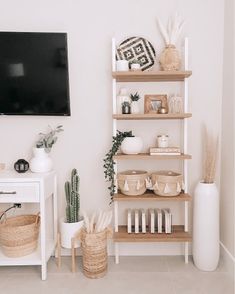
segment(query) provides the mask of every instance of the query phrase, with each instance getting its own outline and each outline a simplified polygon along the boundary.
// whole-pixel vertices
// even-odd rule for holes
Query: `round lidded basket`
[[[146,179],[147,179],[149,175],[147,171],[139,170],[129,170],[122,172],[118,173],[117,177],[118,181],[118,187],[124,195],[133,196],[141,195],[145,193],[146,189]]]
[[[171,171],[158,171],[151,174],[151,178],[153,186],[154,192],[156,195],[161,196],[178,196],[183,188],[183,178],[182,174]]]
[[[9,218],[0,224],[0,245],[4,254],[9,257],[19,257],[27,255],[31,253],[36,250],[38,242],[38,238],[40,225],[40,218],[39,214],[35,215],[23,215]]]
[[[83,227],[80,232],[81,247],[82,251],[83,261],[83,271],[85,276],[92,279],[99,278],[103,277],[106,273],[108,268],[107,251],[107,238],[111,236],[112,232],[108,229],[102,231],[97,233],[87,233]]]

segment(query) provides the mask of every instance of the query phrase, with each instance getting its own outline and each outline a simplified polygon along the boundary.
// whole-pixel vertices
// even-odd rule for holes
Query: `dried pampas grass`
[[[208,131],[206,127],[204,127],[203,134],[204,147],[203,154],[203,182],[206,183],[214,183],[215,179],[216,168],[218,153],[218,136],[215,136],[208,132]]]
[[[184,26],[185,25],[185,21],[181,21],[180,17],[179,16],[176,12],[174,16],[169,18],[167,27],[165,28],[160,19],[157,20],[158,26],[160,30],[162,36],[165,42],[166,46],[169,45],[176,45],[177,42]]]

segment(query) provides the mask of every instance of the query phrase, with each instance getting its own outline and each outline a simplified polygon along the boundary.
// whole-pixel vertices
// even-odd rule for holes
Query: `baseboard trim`
[[[235,258],[223,243],[220,240],[221,252],[221,257],[224,264],[225,269],[233,278],[235,267]]]

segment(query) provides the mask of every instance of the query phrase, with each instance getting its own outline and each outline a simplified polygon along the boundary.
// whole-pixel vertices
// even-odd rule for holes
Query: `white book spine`
[[[156,213],[157,225],[157,231],[158,233],[162,233],[162,224],[163,226],[162,221],[162,211],[160,209],[156,209]]]
[[[149,209],[149,220],[148,225],[150,234],[151,233],[155,233],[155,216],[154,209]]]
[[[162,212],[163,212],[164,224],[164,229],[165,233],[169,234],[169,232],[170,234],[172,230],[171,229],[171,220],[172,216],[170,210],[171,209],[166,208],[168,209],[163,209]]]
[[[132,233],[132,211],[133,210],[129,209],[127,211],[127,231],[128,233]]]
[[[144,209],[141,209],[141,221],[142,233],[146,233],[146,213]]]
[[[140,210],[136,209],[134,214],[135,218],[134,216],[135,224],[135,233],[139,233],[139,211]]]

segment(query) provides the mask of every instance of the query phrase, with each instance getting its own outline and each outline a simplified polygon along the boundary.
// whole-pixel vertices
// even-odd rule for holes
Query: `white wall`
[[[0,153],[0,162],[6,162],[10,169],[17,158],[23,158],[30,159],[32,146],[39,131],[44,130],[48,124],[55,125],[59,123],[64,125],[65,132],[61,135],[56,145],[53,149],[52,154],[59,181],[59,204],[60,214],[64,214],[64,205],[63,184],[71,169],[77,167],[81,176],[81,201],[82,209],[87,210],[108,207],[109,197],[103,175],[102,159],[110,147],[112,134],[111,117],[111,37],[115,36],[120,40],[127,36],[139,35],[147,37],[159,51],[162,46],[162,40],[156,25],[156,18],[160,17],[165,24],[168,17],[176,11],[187,21],[184,34],[188,36],[190,41],[190,67],[193,73],[189,83],[190,101],[190,106],[193,116],[189,123],[189,150],[193,157],[190,163],[190,176],[191,192],[201,176],[201,125],[204,121],[208,126],[218,132],[220,131],[221,115],[222,74],[223,48],[223,0],[147,0],[122,0],[118,1],[102,0],[98,1],[52,0],[31,1],[27,0],[10,0],[2,2],[0,13],[0,24],[1,30],[33,31],[68,31],[70,84],[72,115],[70,118],[56,117],[0,117],[0,132],[1,136]],[[159,248],[166,253],[178,253],[178,247],[173,244],[167,246],[159,243]],[[147,124],[149,128],[154,129],[154,125]],[[138,251],[138,246],[129,251]]]
[[[223,93],[222,116],[222,135],[221,164],[221,242],[234,257],[234,222],[234,205],[235,187],[234,183],[235,173],[235,159],[234,154],[235,142],[234,100],[235,96],[234,87],[234,15],[235,17],[234,8],[234,2],[231,0],[225,0],[225,10],[224,41],[224,60],[223,83]]]

